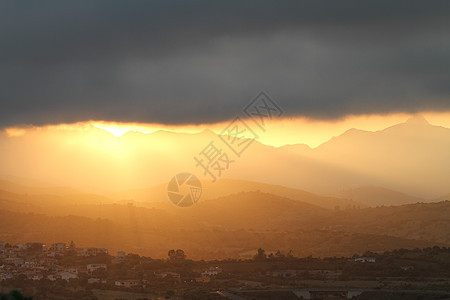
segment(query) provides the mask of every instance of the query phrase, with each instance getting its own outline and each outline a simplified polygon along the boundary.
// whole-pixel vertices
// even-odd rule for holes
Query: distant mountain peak
[[[407,124],[426,125],[430,125],[430,124],[426,119],[426,118],[421,115],[416,115],[414,116],[413,116],[406,121]]]

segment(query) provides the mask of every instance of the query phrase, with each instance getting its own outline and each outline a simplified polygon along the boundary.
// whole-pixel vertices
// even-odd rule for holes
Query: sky
[[[14,1],[0,2],[0,104],[0,127],[39,126],[93,121],[156,124],[167,126],[206,124],[220,124],[234,118],[259,91],[265,91],[284,109],[286,120],[300,118],[333,122],[356,116],[449,112],[450,105],[450,2],[446,1],[199,1]]]

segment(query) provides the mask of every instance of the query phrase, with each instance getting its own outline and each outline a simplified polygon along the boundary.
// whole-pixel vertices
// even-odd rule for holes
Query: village
[[[87,284],[107,284],[106,275],[108,271],[108,265],[124,265],[127,261],[127,256],[125,252],[120,251],[114,256],[108,255],[108,249],[91,247],[87,248],[76,248],[73,242],[68,245],[64,243],[54,243],[49,246],[40,242],[31,242],[24,244],[18,244],[12,245],[0,241],[0,281],[21,278],[37,281],[45,279],[52,281],[63,280],[68,282],[72,280],[87,279]],[[113,282],[114,286],[127,288],[144,287],[148,284],[148,280],[142,279],[118,279]],[[209,282],[209,276],[217,275],[222,270],[218,268],[207,268],[203,270],[197,270],[199,277],[194,279],[198,282]],[[154,274],[155,278],[167,278],[180,279],[180,274],[175,272],[167,271],[162,271]],[[184,259],[184,254],[182,250],[171,250],[173,254],[169,251],[169,258],[177,260]],[[81,264],[75,264],[75,261],[81,262],[84,261],[92,263]],[[70,260],[71,256],[79,259]],[[137,255],[131,254],[128,258],[132,257]]]
[[[181,299],[210,299],[216,296],[226,298],[230,295],[257,295],[283,291],[290,295],[294,294],[305,299],[314,293],[360,296],[363,292],[404,290],[421,288],[425,291],[430,288],[445,291],[448,287],[448,265],[449,249],[437,247],[411,250],[401,249],[382,254],[368,253],[351,257],[317,258],[310,257],[298,258],[279,252],[266,254],[260,247],[252,259],[241,260],[190,261],[182,249],[169,249],[167,259],[154,259],[136,254],[119,251],[112,256],[105,248],[86,247],[78,248],[73,241],[69,243],[55,243],[48,245],[41,242],[30,242],[22,244],[11,244],[0,241],[0,281],[1,293],[16,289],[37,299],[148,299],[160,298]]]

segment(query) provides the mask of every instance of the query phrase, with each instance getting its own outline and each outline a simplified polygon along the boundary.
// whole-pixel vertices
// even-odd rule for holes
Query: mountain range
[[[421,117],[415,117],[405,122],[374,132],[351,129],[315,148],[301,144],[278,147],[268,146],[255,141],[238,157],[234,155],[214,132],[207,130],[194,134],[159,131],[152,133],[128,132],[119,138],[99,128],[89,128],[81,135],[67,138],[64,131],[48,136],[44,141],[31,133],[15,137],[0,136],[2,174],[13,174],[17,176],[36,178],[62,186],[69,186],[80,191],[108,195],[114,198],[134,198],[142,200],[145,193],[130,190],[148,189],[153,186],[164,185],[175,175],[182,172],[191,172],[204,181],[211,179],[200,167],[196,167],[195,157],[212,141],[223,151],[227,151],[232,161],[227,170],[223,171],[219,179],[234,179],[258,182],[304,190],[317,194],[351,198],[342,192],[361,188],[374,187],[401,192],[415,198],[394,203],[404,203],[421,199],[434,199],[449,193],[450,163],[450,129],[432,125]],[[130,192],[121,194],[125,189]],[[389,204],[385,201],[378,204]]]

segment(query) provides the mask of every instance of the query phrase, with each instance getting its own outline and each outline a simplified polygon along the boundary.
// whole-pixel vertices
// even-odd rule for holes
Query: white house
[[[171,272],[162,272],[160,273],[155,273],[155,275],[159,278],[164,278],[169,277],[176,278],[180,278],[180,274],[179,273]]]
[[[60,272],[58,272],[57,275],[62,279],[68,281],[71,279],[75,279],[78,278],[78,275],[75,273],[64,271]]]
[[[87,267],[88,272],[94,272],[98,270],[105,270],[106,272],[107,268],[107,265],[105,264],[88,264]]]
[[[56,281],[57,280],[57,276],[55,274],[51,274],[46,277],[51,281]]]
[[[363,257],[359,258],[355,258],[354,261],[356,262],[360,262],[364,263],[366,262],[370,263],[374,263],[376,262],[376,258],[372,257]]]
[[[88,284],[92,284],[99,283],[106,284],[106,279],[96,278],[89,278],[88,280]]]
[[[218,267],[210,267],[210,268],[206,270],[201,273],[204,276],[209,276],[216,275],[222,272],[222,271],[223,270]]]

